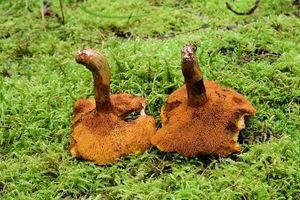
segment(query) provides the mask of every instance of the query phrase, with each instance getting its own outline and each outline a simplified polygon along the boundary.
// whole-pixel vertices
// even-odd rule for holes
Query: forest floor
[[[171,0],[128,1],[90,0],[83,1],[63,0],[64,17],[62,17],[59,1],[54,1],[50,7],[43,9],[45,15],[41,16],[41,5],[38,1],[30,0],[0,1],[0,199],[203,199],[300,199],[300,119],[299,115],[300,89],[300,25],[298,1],[285,0],[279,1],[263,0],[252,15],[237,15],[226,8],[225,1],[213,0],[200,1],[192,0],[179,1]],[[232,156],[225,158],[202,156],[195,158],[187,158],[178,154],[165,154],[152,147],[143,154],[127,156],[114,165],[100,166],[90,162],[72,158],[69,152],[71,133],[71,122],[74,102],[80,98],[93,98],[93,80],[90,72],[75,62],[74,55],[77,50],[87,47],[101,51],[108,58],[111,69],[111,93],[126,92],[147,98],[149,102],[146,112],[155,117],[160,127],[160,109],[169,94],[184,84],[180,66],[180,49],[187,43],[194,43],[198,45],[197,55],[205,79],[215,81],[244,95],[257,108],[257,115],[246,120],[247,125],[239,140],[244,150],[242,154]],[[254,5],[254,0],[239,1],[227,0],[234,9],[244,13]]]

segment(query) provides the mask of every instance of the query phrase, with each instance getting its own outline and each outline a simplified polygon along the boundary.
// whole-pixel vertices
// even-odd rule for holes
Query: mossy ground
[[[65,20],[65,25],[55,16],[41,19],[40,2],[31,0],[1,1],[0,6],[0,103],[0,199],[86,199],[161,199],[299,199],[300,183],[300,137],[299,133],[300,71],[300,19],[293,14],[297,9],[290,0],[273,1],[263,0],[252,16],[237,16],[226,9],[224,1],[213,0],[199,1],[188,0],[182,1],[162,0],[136,1],[113,1],[87,0],[83,2],[72,0],[63,0]],[[241,141],[245,153],[227,158],[210,157],[186,158],[177,154],[163,154],[153,147],[143,154],[129,156],[114,165],[101,167],[89,162],[71,158],[68,150],[70,143],[72,108],[76,98],[93,98],[92,76],[85,68],[75,63],[74,54],[79,48],[88,47],[99,50],[107,56],[112,70],[111,93],[125,92],[146,97],[149,101],[147,113],[155,116],[158,122],[160,109],[169,94],[184,83],[180,68],[180,50],[184,44],[192,42],[198,44],[198,54],[200,63],[206,79],[214,80],[243,94],[257,109],[257,115],[247,121],[247,128],[242,134]],[[228,0],[236,10],[247,11],[253,4],[255,0],[237,1]],[[61,16],[58,1],[53,1],[52,10]]]

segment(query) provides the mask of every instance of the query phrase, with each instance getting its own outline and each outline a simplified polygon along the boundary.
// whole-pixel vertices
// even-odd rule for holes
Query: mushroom
[[[143,152],[151,146],[150,138],[156,131],[156,123],[154,118],[145,114],[146,99],[128,94],[124,93],[110,96],[110,71],[108,63],[106,59],[102,54],[90,49],[79,50],[76,56],[76,62],[83,65],[92,72],[94,81],[94,90],[95,100],[87,99],[80,99],[75,102],[74,108],[72,140],[70,150],[72,157],[80,157],[97,163],[103,165],[117,162],[120,157],[134,153]],[[125,121],[124,118],[132,112],[140,112],[140,116],[136,119],[131,121]]]
[[[166,104],[162,107],[161,112],[162,128],[158,130],[156,134],[151,139],[152,144],[157,146],[158,149],[164,152],[177,152],[189,157],[194,157],[200,155],[216,155],[225,157],[233,153],[239,153],[243,150],[237,142],[240,131],[245,128],[244,119],[245,116],[255,115],[256,111],[254,107],[241,95],[235,91],[221,86],[213,81],[203,80],[203,76],[198,63],[196,55],[197,46],[193,45],[186,45],[182,50],[182,71],[185,81],[185,85],[174,92],[168,97]]]

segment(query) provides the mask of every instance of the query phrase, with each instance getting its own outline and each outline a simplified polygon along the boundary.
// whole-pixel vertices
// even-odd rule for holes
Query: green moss
[[[65,26],[55,17],[45,18],[44,22],[40,16],[40,3],[32,0],[18,1],[0,1],[0,71],[10,70],[12,74],[11,78],[0,72],[0,199],[50,199],[55,198],[94,199],[160,199],[299,199],[300,174],[298,169],[300,165],[299,131],[300,73],[300,23],[298,18],[293,15],[296,9],[289,0],[280,1],[262,0],[260,6],[251,16],[237,16],[226,9],[224,1],[167,1],[153,0],[145,2],[133,0],[127,1],[101,1],[91,0],[80,2],[74,0],[64,1]],[[160,109],[169,94],[184,83],[180,67],[180,50],[184,44],[191,42],[198,44],[199,48],[198,54],[200,63],[206,79],[215,80],[224,85],[235,89],[247,97],[257,109],[257,115],[247,121],[247,129],[242,133],[244,153],[227,158],[200,157],[191,159],[175,154],[163,154],[153,147],[144,154],[128,156],[113,166],[99,167],[92,163],[71,158],[68,149],[70,142],[72,109],[74,101],[79,98],[93,98],[92,76],[87,70],[75,63],[74,54],[79,48],[90,47],[102,51],[108,58],[112,70],[111,93],[126,92],[146,97],[149,101],[147,112],[155,116],[158,122]],[[246,11],[255,2],[248,0],[243,2],[229,1],[236,10]],[[53,1],[52,10],[60,16],[59,2]]]

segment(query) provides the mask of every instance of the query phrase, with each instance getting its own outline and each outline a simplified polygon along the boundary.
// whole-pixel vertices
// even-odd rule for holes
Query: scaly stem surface
[[[190,106],[198,106],[202,105],[207,102],[206,90],[205,89],[202,72],[201,72],[196,55],[197,46],[193,45],[185,45],[181,51],[182,55],[182,73],[183,73],[187,91],[188,98],[188,102]]]
[[[107,112],[111,112],[112,110],[112,105],[110,99],[110,71],[109,66],[107,60],[102,54],[91,49],[84,49],[79,51],[78,50],[76,57],[76,62],[85,66],[92,72],[94,81],[94,92],[96,104],[96,109],[98,113]]]

